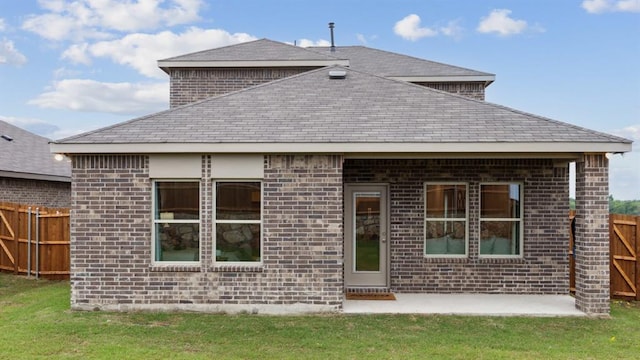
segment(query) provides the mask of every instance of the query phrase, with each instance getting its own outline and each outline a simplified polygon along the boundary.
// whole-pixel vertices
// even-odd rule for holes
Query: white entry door
[[[388,283],[388,228],[387,205],[388,190],[386,185],[371,185],[354,184],[345,186],[345,284],[349,287],[386,287]]]

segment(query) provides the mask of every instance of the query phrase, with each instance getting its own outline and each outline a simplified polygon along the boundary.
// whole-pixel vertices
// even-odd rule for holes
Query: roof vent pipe
[[[331,52],[335,52],[334,32],[334,28],[335,26],[334,22],[329,22],[329,26],[331,38]]]

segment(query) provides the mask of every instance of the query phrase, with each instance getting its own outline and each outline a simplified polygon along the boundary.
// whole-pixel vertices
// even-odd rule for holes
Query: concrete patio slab
[[[343,312],[349,314],[440,314],[494,316],[538,316],[542,317],[563,316],[587,316],[575,308],[575,299],[568,295],[515,295],[493,294],[418,294],[396,293],[396,300],[345,300],[343,304]]]

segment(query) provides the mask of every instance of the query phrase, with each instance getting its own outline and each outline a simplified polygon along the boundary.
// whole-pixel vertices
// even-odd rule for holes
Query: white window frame
[[[155,266],[188,266],[199,265],[202,260],[202,239],[201,235],[202,229],[202,200],[201,196],[202,184],[200,179],[188,179],[182,178],[176,179],[164,178],[152,179],[152,207],[151,211],[152,223],[152,227],[151,231],[152,237],[151,248],[152,264]],[[199,211],[199,216],[197,220],[187,219],[172,220],[170,219],[156,219],[156,215],[157,199],[156,200],[157,189],[156,185],[163,182],[183,182],[198,183]],[[156,260],[156,251],[157,243],[156,224],[171,224],[173,223],[180,224],[192,223],[193,224],[198,224],[198,261],[162,261]]]
[[[478,254],[479,258],[524,258],[524,184],[521,182],[508,182],[483,182],[479,184],[478,201],[479,206],[478,213]],[[519,210],[520,218],[482,218],[482,187],[485,185],[518,185],[519,189],[519,200],[520,198]],[[501,222],[511,222],[519,224],[519,254],[509,254],[505,255],[497,254],[481,254],[481,237],[482,221]]]
[[[213,181],[212,192],[213,205],[212,214],[212,222],[213,228],[212,232],[213,248],[212,260],[215,266],[219,267],[224,266],[233,266],[254,267],[263,265],[264,257],[264,220],[264,184],[262,179],[217,179]],[[220,224],[248,224],[260,224],[260,261],[216,261],[217,255],[217,225]],[[260,183],[260,220],[217,220],[217,184],[220,183]]]
[[[425,182],[423,185],[424,200],[423,198],[424,212],[423,217],[424,221],[423,228],[423,254],[425,258],[467,258],[469,254],[469,183],[465,182],[449,182],[445,181],[439,182]],[[427,187],[430,185],[465,185],[465,218],[431,218],[427,217]],[[456,222],[465,221],[465,254],[428,254],[426,245],[427,237],[427,224],[431,221],[437,221]]]

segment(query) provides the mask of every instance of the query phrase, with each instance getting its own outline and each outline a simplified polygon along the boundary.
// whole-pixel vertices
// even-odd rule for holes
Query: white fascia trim
[[[262,60],[240,61],[158,61],[158,66],[161,68],[230,68],[255,67],[322,67],[334,65],[349,66],[349,60],[335,59],[330,59],[328,60]]]
[[[146,153],[233,153],[237,154],[248,153],[344,153],[369,154],[410,153],[428,153],[439,154],[454,153],[458,154],[491,153],[622,153],[631,151],[631,144],[612,142],[601,143],[533,142],[521,143],[515,142],[477,143],[472,143],[160,143],[132,143],[124,144],[120,143],[98,144],[51,144],[51,151],[55,153],[68,154],[100,154],[111,153],[115,154]]]
[[[388,76],[389,79],[399,80],[409,82],[484,82],[489,83],[495,81],[495,75],[477,75],[475,76]]]

